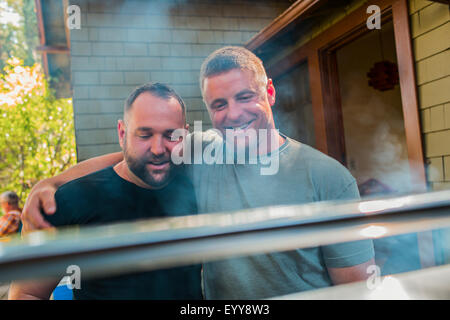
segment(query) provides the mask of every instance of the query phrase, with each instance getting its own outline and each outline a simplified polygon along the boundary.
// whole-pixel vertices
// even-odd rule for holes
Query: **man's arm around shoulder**
[[[52,279],[54,280],[33,281],[13,282],[10,287],[8,299],[11,300],[48,300],[59,282],[59,280]]]
[[[117,152],[83,161],[73,167],[54,177],[42,180],[33,187],[27,199],[22,213],[23,231],[26,232],[30,232],[34,230],[43,229],[52,227],[52,225],[43,218],[42,212],[52,216],[56,211],[56,205],[54,196],[58,187],[68,182],[94,172],[115,164],[123,160],[123,155],[121,152]]]

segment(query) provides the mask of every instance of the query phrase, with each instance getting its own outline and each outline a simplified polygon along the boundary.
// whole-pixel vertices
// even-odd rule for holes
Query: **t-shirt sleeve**
[[[368,261],[374,257],[374,248],[372,240],[361,240],[359,241],[348,242],[322,246],[321,248],[326,266],[332,268],[340,268],[349,267],[364,263]],[[336,196],[336,200],[342,200],[359,199],[359,193],[356,182],[354,180]]]

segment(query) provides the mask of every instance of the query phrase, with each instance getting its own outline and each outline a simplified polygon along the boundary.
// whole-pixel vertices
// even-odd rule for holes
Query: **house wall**
[[[428,165],[428,180],[433,190],[450,189],[450,49],[450,18],[449,9],[446,5],[423,0],[410,0],[410,17],[417,79],[419,106],[421,111],[422,129],[424,140],[424,150]]]
[[[122,117],[123,102],[134,87],[149,81],[157,81],[171,84],[187,103],[187,119],[191,126],[194,120],[203,120],[204,129],[211,126],[210,119],[202,101],[198,83],[198,72],[203,59],[214,50],[225,45],[242,45],[280,14],[292,3],[288,0],[282,1],[270,0],[266,1],[184,0],[151,1],[139,0],[117,0],[109,1],[76,0],[69,2],[81,7],[81,30],[71,30],[71,69],[75,125],[78,156],[79,161],[99,155],[120,150],[116,130],[117,120]]]

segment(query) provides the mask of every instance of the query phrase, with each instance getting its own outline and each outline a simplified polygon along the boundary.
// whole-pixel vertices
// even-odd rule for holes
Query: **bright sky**
[[[13,12],[11,8],[9,7],[5,1],[0,0],[0,24],[4,24],[11,23],[17,26],[18,26],[20,21],[21,17],[19,14]]]

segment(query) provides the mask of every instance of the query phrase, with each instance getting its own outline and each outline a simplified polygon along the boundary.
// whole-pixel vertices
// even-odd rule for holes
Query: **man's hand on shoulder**
[[[25,233],[40,229],[44,229],[53,227],[43,218],[42,211],[49,215],[55,214],[56,210],[55,194],[57,187],[48,179],[41,181],[33,187],[26,201],[21,217],[23,225],[22,232]]]
[[[43,217],[42,212],[52,216],[56,211],[55,193],[59,186],[73,180],[115,164],[116,164],[123,160],[123,156],[122,152],[118,152],[100,156],[83,161],[54,177],[40,181],[32,189],[28,197],[22,214],[23,232],[29,232],[38,229],[48,228],[52,227]]]

